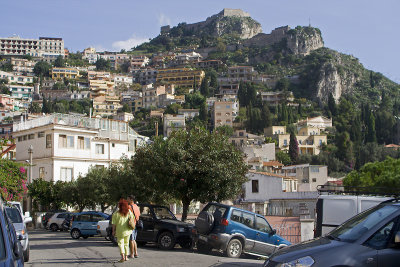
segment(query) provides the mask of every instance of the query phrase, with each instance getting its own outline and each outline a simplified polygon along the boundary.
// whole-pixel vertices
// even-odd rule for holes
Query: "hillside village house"
[[[319,117],[310,118],[306,118],[306,120],[299,121],[297,124],[297,129],[300,130],[301,128],[309,126],[310,127],[315,127],[321,129],[319,130],[324,130],[329,127],[332,127],[332,119],[327,118],[322,116],[317,116]]]
[[[277,91],[279,92],[260,92],[261,98],[262,101],[267,103],[270,105],[277,105],[283,102],[284,101],[292,102],[294,101],[294,97],[292,92],[288,92],[286,93],[282,91]]]
[[[296,136],[298,142],[299,152],[301,154],[319,155],[322,145],[327,143],[327,135],[321,133],[321,129],[316,127],[306,126],[301,128]],[[290,136],[286,131],[286,126],[270,126],[272,127],[265,128],[264,131],[265,136],[271,137],[275,139],[278,143],[277,147],[281,150],[289,150]]]
[[[282,175],[289,177],[296,177],[298,184],[298,191],[306,192],[307,191],[317,191],[317,187],[320,185],[325,185],[328,181],[328,170],[327,166],[317,165],[303,164],[295,165],[282,167]]]
[[[167,114],[163,116],[164,121],[163,128],[163,133],[164,137],[169,137],[172,132],[177,130],[186,129],[185,116],[186,115]]]
[[[234,108],[233,106],[234,102],[228,101],[230,102],[220,101],[215,101],[213,107],[212,118],[214,129],[221,126],[227,125],[231,127],[232,127],[234,118]]]
[[[71,181],[76,179],[81,175],[85,175],[90,167],[108,167],[113,162],[118,162],[122,156],[133,156],[138,146],[146,142],[146,138],[137,134],[126,122],[104,119],[83,117],[64,114],[54,114],[27,121],[16,123],[13,126],[14,130],[13,135],[16,141],[16,161],[21,162],[29,161],[29,155],[28,150],[32,145],[32,179],[42,178],[48,181]]]
[[[167,84],[168,85],[174,84],[176,86],[189,88],[193,88],[195,83],[198,88],[202,81],[205,76],[205,72],[202,70],[196,70],[188,68],[167,68],[165,69],[159,69],[156,78],[156,84],[159,85]]]

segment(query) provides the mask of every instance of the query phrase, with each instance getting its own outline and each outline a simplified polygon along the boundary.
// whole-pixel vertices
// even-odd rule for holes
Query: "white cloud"
[[[170,25],[171,25],[171,21],[169,17],[168,18],[165,14],[161,13],[158,16],[159,25],[161,26]]]
[[[148,38],[138,37],[137,37],[134,35],[132,35],[132,37],[126,40],[116,41],[112,43],[112,48],[117,51],[119,51],[122,49],[129,50],[134,47],[148,41]]]

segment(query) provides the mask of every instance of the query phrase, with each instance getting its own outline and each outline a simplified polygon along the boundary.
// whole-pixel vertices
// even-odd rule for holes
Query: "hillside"
[[[219,13],[208,18],[204,21],[192,24],[181,23],[174,27],[162,27],[162,33],[149,42],[132,49],[132,51],[152,52],[173,51],[177,52],[193,50],[201,54],[204,59],[220,59],[228,65],[251,65],[262,74],[275,76],[276,80],[287,77],[299,77],[289,79],[290,84],[289,89],[293,91],[296,97],[308,99],[322,104],[326,103],[331,93],[337,102],[342,95],[354,98],[357,104],[368,102],[371,106],[378,105],[383,93],[394,99],[399,98],[399,85],[389,80],[381,74],[365,69],[358,59],[352,56],[343,54],[328,48],[325,49],[321,31],[317,28],[298,26],[292,30],[289,26],[278,27],[268,34],[261,32],[261,25],[253,19],[244,11],[232,9],[225,9]]]

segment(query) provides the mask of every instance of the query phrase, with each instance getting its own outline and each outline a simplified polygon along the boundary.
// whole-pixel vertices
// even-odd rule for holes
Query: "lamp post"
[[[28,183],[29,185],[32,181],[32,169],[33,163],[32,165],[33,151],[33,147],[31,144],[28,149],[29,159],[29,165],[30,167],[29,172],[29,176]]]

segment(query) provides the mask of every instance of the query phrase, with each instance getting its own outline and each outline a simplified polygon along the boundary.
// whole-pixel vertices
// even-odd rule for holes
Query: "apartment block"
[[[21,85],[23,85],[27,83],[33,83],[34,81],[32,76],[27,76],[21,75],[14,73],[2,71],[0,71],[0,78],[5,79],[7,79],[9,84],[15,83]]]
[[[127,122],[104,119],[83,117],[64,114],[54,114],[47,116],[19,123],[14,123],[14,131],[13,135],[16,140],[16,160],[19,162],[24,162],[29,159],[28,149],[30,145],[33,150],[32,157],[32,175],[33,179],[42,178],[48,181],[72,181],[76,179],[81,175],[85,175],[90,167],[107,167],[113,162],[118,162],[122,156],[133,156],[138,146],[147,141],[147,138],[140,136],[129,126]]]
[[[79,70],[76,68],[67,68],[53,67],[50,72],[50,74],[53,80],[63,80],[64,78],[71,79],[75,79],[79,77]]]
[[[292,92],[288,92],[278,91],[276,92],[262,92],[260,93],[262,101],[267,103],[270,105],[277,105],[285,101],[292,102],[294,101],[294,97]]]
[[[216,101],[213,107],[212,118],[214,129],[218,127],[226,125],[231,127],[233,126],[234,112],[234,108],[233,106],[234,102]]]
[[[157,75],[156,80],[156,84],[161,85],[165,85],[163,84],[169,85],[173,84],[178,87],[188,88],[192,88],[196,84],[197,87],[199,87],[202,81],[205,76],[205,72],[201,70],[195,70],[187,68],[168,68],[164,69],[159,69]]]
[[[163,128],[163,134],[165,137],[169,137],[172,132],[177,130],[186,129],[185,119],[185,115],[167,114],[163,116],[164,121]]]

